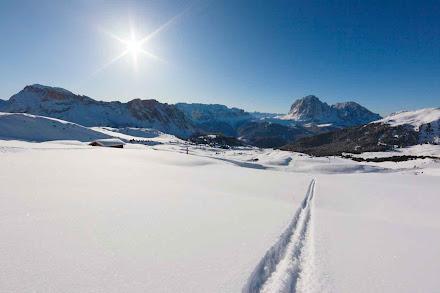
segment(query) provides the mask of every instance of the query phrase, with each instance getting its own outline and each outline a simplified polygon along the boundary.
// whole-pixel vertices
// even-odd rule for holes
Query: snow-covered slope
[[[384,118],[373,123],[378,123],[387,124],[393,127],[402,126],[406,126],[410,127],[419,134],[419,142],[422,143],[426,142],[435,143],[440,143],[440,108],[427,108],[414,111],[405,111],[391,114],[391,115]]]
[[[0,139],[16,140],[33,141],[38,142],[54,140],[67,140],[90,141],[103,138],[109,138],[110,136],[73,123],[68,122],[57,119],[21,113],[0,113]]]
[[[129,141],[131,140],[142,141],[161,143],[184,143],[185,141],[173,135],[164,133],[159,131],[155,129],[145,128],[122,128],[100,127],[91,127],[90,129],[113,137],[117,137],[124,140]]]
[[[440,216],[439,177],[422,174],[427,164],[440,171],[440,162],[411,161],[405,172],[397,170],[407,162],[393,163],[395,171],[370,166],[369,172],[382,171],[378,174],[359,173],[363,164],[339,158],[314,158],[304,155],[278,151],[251,149],[224,150],[174,144],[163,144],[152,147],[128,144],[124,149],[95,148],[87,146],[50,143],[35,143],[0,140],[0,233],[3,237],[0,243],[0,291],[9,292],[189,292],[193,293],[282,292],[436,292],[440,285],[438,274],[440,270]]]
[[[389,116],[387,116],[382,119],[375,122],[380,123],[385,123],[394,126],[402,125],[406,124],[411,125],[415,127],[419,127],[424,124],[440,121],[440,108],[427,108],[414,111],[403,111],[394,113]]]
[[[337,103],[331,106],[324,102],[321,102],[315,95],[310,95],[295,101],[287,115],[281,116],[278,118],[285,120],[292,120],[297,122],[319,124],[331,123],[340,126],[350,126],[368,123],[372,121],[380,119],[380,115],[373,113],[364,107],[354,102]]]
[[[144,100],[136,99],[127,103],[115,102],[107,102],[97,101],[85,96],[76,95],[64,89],[34,84],[36,85],[27,86],[17,94],[10,98],[7,105],[3,109],[4,112],[26,113],[56,118],[77,123],[86,126],[132,127],[141,127],[154,128],[169,133],[185,137],[192,135],[195,131],[191,122],[176,106],[160,103],[155,100]]]

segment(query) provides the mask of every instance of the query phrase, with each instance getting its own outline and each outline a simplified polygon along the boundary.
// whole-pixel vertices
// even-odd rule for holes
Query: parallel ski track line
[[[264,293],[268,292],[273,293],[277,292],[290,293],[296,292],[296,286],[301,270],[300,261],[301,263],[301,254],[304,244],[306,235],[312,215],[312,201],[314,196],[316,181],[313,179],[310,184],[305,197],[301,205],[297,210],[288,228],[281,234],[279,240],[268,250],[266,254],[255,268],[242,292],[245,293]]]

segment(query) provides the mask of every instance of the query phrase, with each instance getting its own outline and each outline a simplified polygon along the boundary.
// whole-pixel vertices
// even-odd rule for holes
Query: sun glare
[[[118,36],[110,32],[105,31],[106,34],[116,40],[125,45],[125,50],[123,51],[117,56],[111,60],[97,71],[100,71],[114,63],[125,56],[131,55],[133,62],[134,69],[138,67],[138,55],[142,54],[157,61],[163,61],[163,60],[151,53],[147,51],[143,48],[144,44],[153,36],[151,34],[142,39],[138,39],[136,36],[133,27],[131,30],[131,35],[129,39],[125,39]]]
[[[140,39],[136,38],[135,30],[133,26],[130,27],[131,35],[129,39],[122,38],[116,35],[109,31],[103,30],[107,35],[125,45],[125,50],[115,57],[96,71],[98,72],[102,70],[128,55],[131,55],[133,60],[133,67],[137,69],[138,61],[138,55],[144,55],[148,57],[157,61],[165,62],[165,61],[153,54],[145,50],[143,46],[152,39],[156,36],[160,34],[163,30],[172,24],[181,17],[185,14],[195,5],[196,1],[194,1],[192,5],[190,5],[179,13],[173,17],[156,29],[149,34]]]
[[[193,3],[164,23],[159,27],[153,31],[149,34],[140,39],[136,38],[135,30],[133,25],[130,26],[131,35],[129,39],[125,39],[118,36],[113,33],[103,29],[103,32],[112,38],[116,40],[125,45],[125,50],[105,64],[94,73],[99,72],[103,70],[114,63],[128,55],[131,55],[133,60],[133,66],[136,70],[138,63],[137,55],[144,55],[154,60],[162,62],[167,62],[144,49],[144,44],[151,41],[154,37],[158,35],[164,30],[175,22],[189,11],[198,1],[193,1]]]
[[[136,55],[142,51],[141,42],[137,40],[130,40],[126,42],[127,47],[126,48],[127,51],[132,55]]]

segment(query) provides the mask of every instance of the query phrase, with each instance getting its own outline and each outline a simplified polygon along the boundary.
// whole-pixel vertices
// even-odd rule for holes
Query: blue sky
[[[0,4],[0,98],[7,99],[26,85],[36,83],[62,87],[96,99],[128,101],[134,98],[153,98],[167,103],[186,102],[219,103],[251,110],[285,113],[296,99],[312,93],[329,104],[341,101],[355,101],[382,115],[398,110],[440,106],[440,6],[438,1],[295,1],[223,0],[176,1],[166,0],[142,1],[113,1],[91,0],[65,1],[16,1],[2,0]],[[172,21],[142,45],[142,49],[159,57],[161,61],[138,53],[136,67],[130,54],[105,67],[114,58],[126,49],[125,45],[108,35],[112,34],[124,39],[130,39],[130,28],[134,28],[137,37],[142,39],[170,20]]]

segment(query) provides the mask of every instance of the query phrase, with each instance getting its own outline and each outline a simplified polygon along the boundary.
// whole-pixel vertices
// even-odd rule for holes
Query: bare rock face
[[[184,113],[178,109],[175,105],[170,105],[165,103],[161,103],[154,99],[146,100],[135,99],[127,103],[127,107],[130,111],[133,116],[142,121],[148,121],[152,123],[157,122],[166,125],[170,124],[174,124],[179,127],[184,128],[190,125],[192,125],[190,120],[186,117]]]
[[[80,124],[86,126],[132,127],[154,128],[158,130],[183,137],[188,137],[196,132],[192,123],[176,106],[158,102],[155,100],[144,100],[136,99],[126,103],[97,101],[88,97],[74,94],[71,92],[61,88],[52,87],[35,84],[36,85],[27,86],[17,94],[10,98],[6,105],[1,103],[2,111],[17,113],[26,113],[56,118]]]
[[[287,115],[292,120],[309,123],[331,123],[337,121],[337,111],[331,107],[326,103],[320,101],[315,95],[310,95],[295,101]]]
[[[350,102],[338,103],[330,106],[326,103],[321,101],[314,95],[310,95],[303,98],[296,100],[292,106],[288,114],[281,119],[297,121],[302,123],[323,124],[330,123],[339,126],[350,126],[364,124],[380,119],[380,115],[374,113],[354,102]]]
[[[346,125],[351,125],[364,124],[381,119],[382,117],[378,114],[372,112],[357,103],[353,102],[346,102],[342,103],[337,103],[331,106],[338,111],[338,118],[342,121],[344,121]]]
[[[6,109],[8,103],[6,102],[8,101],[2,100],[0,98],[0,112],[1,112],[5,109]]]

